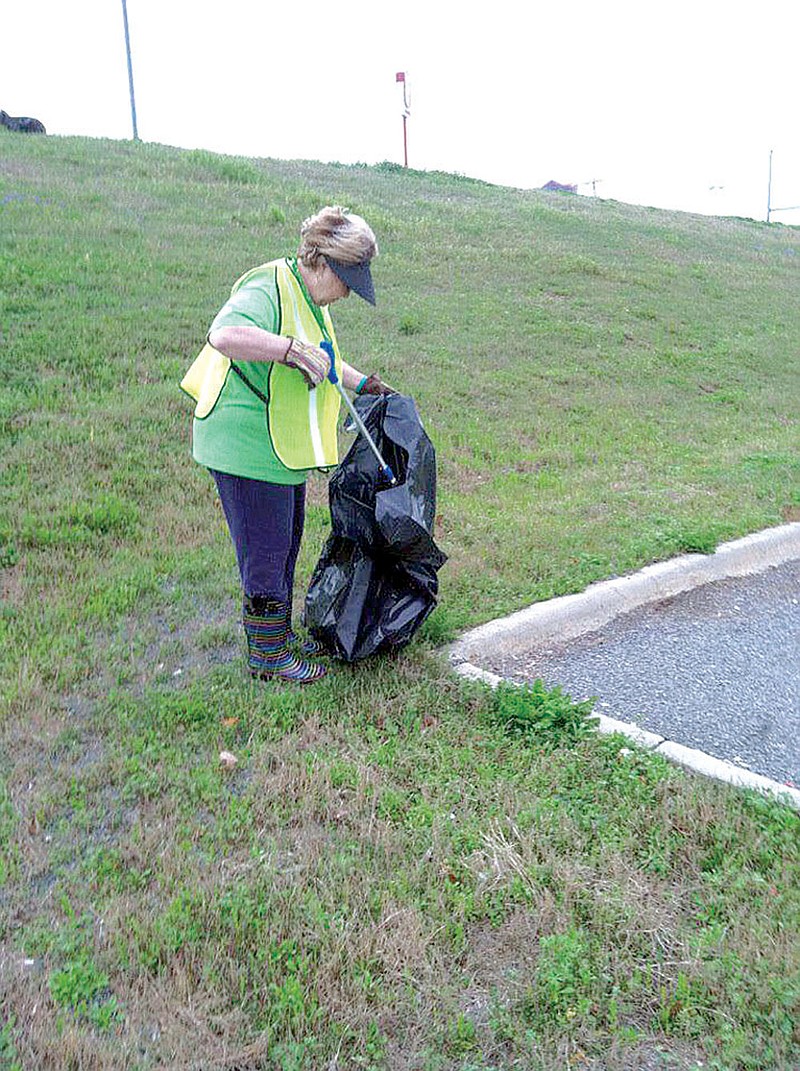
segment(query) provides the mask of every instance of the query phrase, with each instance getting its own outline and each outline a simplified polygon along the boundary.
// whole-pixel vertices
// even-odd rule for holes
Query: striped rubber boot
[[[265,680],[278,679],[296,683],[311,683],[322,678],[327,672],[324,666],[297,658],[288,648],[288,629],[289,608],[287,604],[256,598],[245,598],[243,608],[243,622],[248,644],[248,663],[252,676]]]
[[[325,648],[318,642],[310,637],[303,639],[294,631],[290,624],[288,629],[287,640],[289,646],[298,648],[302,655],[310,656],[325,655]]]

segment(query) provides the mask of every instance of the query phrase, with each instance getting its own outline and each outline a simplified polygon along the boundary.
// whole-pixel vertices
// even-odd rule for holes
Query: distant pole
[[[133,138],[134,142],[139,140],[137,124],[133,75],[128,21],[126,0],[122,0],[122,4],[124,27],[126,50],[128,73],[130,98],[132,119]]]
[[[767,204],[767,222],[771,223],[771,214],[773,211],[778,212],[800,211],[800,205],[788,206],[780,206],[777,208],[772,207],[771,198],[772,170],[772,164],[773,150],[770,150],[769,157],[768,199]]]
[[[597,185],[603,181],[594,177],[592,180],[586,180],[577,184],[579,186],[584,185],[591,186],[592,194],[593,198],[597,196]]]
[[[410,113],[410,109],[408,104],[406,76],[405,72],[396,72],[396,83],[402,83],[403,89],[403,111],[402,115],[403,121],[404,167],[408,167],[407,125],[407,119]]]

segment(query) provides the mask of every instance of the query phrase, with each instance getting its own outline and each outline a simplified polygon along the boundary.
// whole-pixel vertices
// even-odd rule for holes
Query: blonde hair
[[[357,264],[370,261],[379,252],[374,232],[361,217],[340,206],[326,206],[303,222],[300,229],[301,240],[297,255],[303,264],[311,268],[316,267],[321,257],[329,257],[347,264]]]

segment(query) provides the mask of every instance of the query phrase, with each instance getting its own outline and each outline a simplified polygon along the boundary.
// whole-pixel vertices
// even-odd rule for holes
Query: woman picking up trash
[[[294,575],[305,519],[305,482],[309,471],[338,464],[337,430],[340,396],[328,377],[331,359],[319,343],[331,343],[335,357],[335,370],[344,387],[357,393],[380,394],[392,392],[375,374],[367,376],[341,360],[328,307],[353,291],[372,305],[376,304],[370,265],[378,250],[374,233],[362,218],[338,206],[327,206],[301,224],[298,256],[278,259],[250,270],[234,284],[231,295],[212,323],[207,345],[181,384],[197,401],[193,426],[193,458],[214,477],[237,557],[243,591],[243,618],[250,671],[254,677],[309,683],[326,675],[325,666],[302,657],[321,650],[313,641],[301,646],[290,626]]]

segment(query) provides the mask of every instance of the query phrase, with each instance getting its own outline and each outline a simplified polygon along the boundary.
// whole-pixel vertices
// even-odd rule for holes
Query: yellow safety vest
[[[274,450],[281,462],[289,469],[324,468],[338,464],[337,424],[340,407],[340,396],[336,387],[327,380],[314,389],[309,390],[303,377],[297,370],[274,362],[269,375],[268,427]],[[275,262],[280,303],[280,334],[295,337],[318,346],[323,337],[330,341],[334,348],[337,377],[341,378],[342,362],[328,308],[313,306],[296,276],[284,259]],[[322,325],[317,317],[321,313]]]
[[[338,462],[337,426],[340,404],[339,391],[327,380],[310,391],[303,376],[295,369],[273,361],[268,376],[268,390],[266,398],[249,382],[246,373],[240,371],[241,378],[267,403],[267,425],[273,448],[280,462],[291,470],[334,467]],[[233,286],[232,295],[251,275],[275,269],[280,310],[277,334],[294,337],[315,345],[326,338],[333,345],[337,375],[341,381],[342,362],[328,308],[315,306],[298,277],[284,258],[247,271]],[[195,417],[202,420],[214,409],[223,392],[233,362],[207,342],[181,382],[181,388],[196,401]]]

